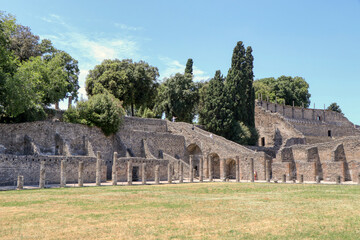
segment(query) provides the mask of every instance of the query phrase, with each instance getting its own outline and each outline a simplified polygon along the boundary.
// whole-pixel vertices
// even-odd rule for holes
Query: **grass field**
[[[360,239],[360,186],[330,185],[243,183],[198,183],[190,184],[119,186],[12,191],[0,192],[0,239]]]

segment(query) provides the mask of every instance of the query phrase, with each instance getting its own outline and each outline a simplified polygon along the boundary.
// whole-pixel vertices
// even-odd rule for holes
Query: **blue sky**
[[[209,0],[135,1],[119,1],[111,0],[97,1],[65,0],[61,1],[19,0],[0,0],[0,9],[16,16],[19,23],[30,27],[33,33],[51,40],[56,48],[66,51],[80,62],[80,84],[83,88],[87,72],[104,59],[112,58],[143,60],[160,69],[160,80],[177,72],[183,72],[187,59],[193,57],[195,81],[210,79],[219,68],[225,76],[230,66],[232,51],[238,41],[243,41],[245,45],[253,47],[255,79],[267,77],[278,77],[282,75],[303,77],[310,84],[311,108],[315,102],[317,108],[322,108],[334,102],[338,103],[347,117],[355,123],[360,124],[360,112],[357,106],[360,100],[360,0],[354,0],[258,0],[246,1],[224,0],[213,1]],[[84,87],[80,92],[85,95]]]

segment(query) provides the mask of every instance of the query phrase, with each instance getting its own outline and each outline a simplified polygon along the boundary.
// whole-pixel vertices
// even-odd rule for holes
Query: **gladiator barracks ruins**
[[[256,127],[259,133],[259,141],[257,146],[243,146],[211,133],[191,124],[180,122],[171,122],[166,120],[125,117],[122,127],[116,134],[106,137],[99,128],[51,120],[38,122],[15,124],[0,124],[0,186],[15,186],[19,189],[31,185],[43,188],[52,183],[63,187],[67,184],[75,184],[82,187],[84,183],[93,183],[99,185],[110,180],[114,186],[120,182],[131,185],[135,180],[145,184],[149,182],[159,184],[161,180],[171,183],[214,181],[238,181],[299,182],[360,182],[360,132],[357,127],[341,114],[333,111],[303,108],[272,103],[258,99],[256,103]]]

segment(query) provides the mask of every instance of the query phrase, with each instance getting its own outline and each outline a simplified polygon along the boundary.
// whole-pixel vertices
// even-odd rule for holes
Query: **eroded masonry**
[[[99,128],[61,122],[48,121],[17,124],[0,124],[0,185],[9,186],[16,184],[45,186],[47,184],[59,184],[63,186],[67,183],[95,183],[100,186],[101,182],[112,180],[114,186],[119,182],[126,182],[130,184],[134,181],[153,181],[157,182],[166,180],[170,182],[197,181],[220,179],[224,181],[228,179],[245,180],[262,180],[333,181],[359,181],[360,165],[360,131],[341,114],[326,110],[310,109],[281,105],[260,100],[256,104],[256,125],[260,136],[258,146],[243,146],[189,124],[180,122],[170,122],[165,120],[125,117],[123,127],[114,135],[106,137]]]

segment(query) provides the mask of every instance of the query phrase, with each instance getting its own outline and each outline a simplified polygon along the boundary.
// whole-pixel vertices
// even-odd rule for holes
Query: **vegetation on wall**
[[[97,94],[91,97],[86,101],[79,101],[75,108],[71,108],[67,110],[64,114],[63,118],[65,122],[76,123],[84,124],[90,126],[96,126],[101,128],[105,135],[109,135],[117,132],[122,123],[125,112],[121,105],[121,102],[110,93],[105,93],[101,94]]]
[[[310,85],[301,77],[280,76],[280,77],[276,79],[272,77],[268,78],[265,78],[254,81],[255,94],[257,97],[262,94],[263,100],[269,99],[270,102],[276,102],[280,104],[292,105],[299,106],[309,107],[310,103],[310,94],[308,90]]]

